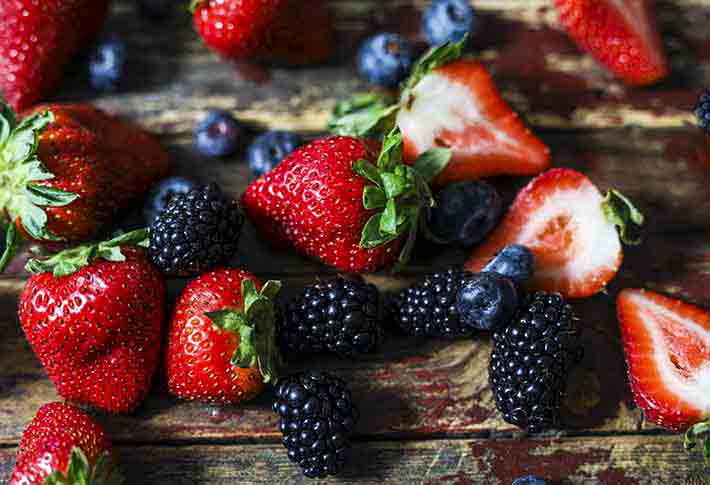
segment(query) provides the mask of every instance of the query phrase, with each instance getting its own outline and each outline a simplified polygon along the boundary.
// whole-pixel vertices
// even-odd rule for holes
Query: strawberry
[[[486,69],[478,62],[471,60],[459,60],[466,38],[459,42],[431,49],[415,65],[397,103],[391,105],[388,99],[374,94],[358,95],[337,105],[328,129],[342,135],[366,136],[396,123],[402,134],[404,145],[404,159],[411,164],[425,152],[433,147],[451,149],[452,159],[433,183],[438,187],[454,181],[471,180],[497,175],[534,175],[546,169],[550,166],[550,150],[526,128],[499,93]]]
[[[40,2],[33,0],[5,0],[0,3],[0,73],[0,99],[2,95],[16,110],[23,110],[51,93],[61,79],[64,69],[80,48],[85,47],[99,30],[106,16],[109,4],[109,0],[44,0]]]
[[[584,175],[571,169],[558,168],[547,171],[530,182],[518,195],[501,223],[487,240],[475,250],[465,265],[466,270],[479,271],[503,248],[512,244],[521,244],[531,249],[535,256],[536,267],[534,276],[529,284],[532,289],[558,292],[569,298],[578,298],[590,296],[602,290],[618,271],[623,258],[621,241],[631,244],[638,243],[631,236],[632,225],[642,225],[643,218],[630,201],[617,191],[610,189],[604,198],[595,185]]]
[[[696,306],[643,289],[625,289],[618,296],[617,309],[628,369],[629,382],[636,402],[648,420],[673,431],[686,431],[686,448],[695,447],[699,437],[705,435],[704,453],[710,464],[710,312]]]
[[[43,261],[29,260],[26,269],[33,275],[28,281],[20,297],[19,316],[24,332],[33,350],[45,368],[58,393],[67,400],[115,413],[125,413],[134,410],[146,397],[159,360],[162,328],[166,301],[165,283],[161,275],[148,261],[142,249],[130,246],[147,244],[147,230],[138,230],[98,244],[90,244],[63,251]]]
[[[218,269],[204,274],[190,282],[179,297],[171,320],[165,356],[168,387],[171,393],[184,399],[220,404],[233,404],[248,401],[263,391],[265,384],[276,380],[280,359],[275,341],[276,323],[276,310],[272,301],[280,290],[280,282],[270,281],[263,286],[251,273],[237,269]]]
[[[191,6],[195,29],[210,48],[225,58],[242,60],[246,59],[284,62],[288,64],[301,65],[322,62],[329,57],[332,44],[332,24],[326,0],[193,0]]]
[[[15,466],[8,485],[52,484],[61,485],[77,484],[120,485],[124,480],[115,462],[110,443],[99,423],[80,409],[65,403],[55,402],[42,406],[23,433],[19,447]]]
[[[138,198],[168,172],[167,155],[157,140],[136,126],[121,122],[89,105],[54,104],[38,107],[18,122],[13,111],[6,104],[0,106],[0,169],[7,175],[0,185],[0,207],[24,236],[42,243],[75,243],[94,238],[116,213]],[[8,247],[5,263],[19,242],[16,231],[9,227],[13,241]]]
[[[554,0],[561,22],[573,40],[584,50],[588,52],[617,76],[631,85],[649,85],[662,79],[669,74],[668,64],[656,26],[653,0]]]
[[[317,140],[299,149],[284,160],[275,168],[248,186],[242,197],[242,204],[248,216],[258,229],[275,243],[293,245],[302,253],[314,257],[342,271],[371,272],[395,261],[402,247],[401,261],[406,261],[414,241],[423,209],[432,203],[431,193],[421,173],[401,163],[401,136],[395,128],[385,140],[379,157],[375,156],[370,143],[351,137],[337,136]],[[438,169],[448,161],[449,154],[445,150],[429,152],[420,162],[419,171],[427,171],[421,166],[430,162]],[[403,243],[408,233],[407,244]]]

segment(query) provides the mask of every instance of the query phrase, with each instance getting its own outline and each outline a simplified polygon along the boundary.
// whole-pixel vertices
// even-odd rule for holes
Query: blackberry
[[[701,129],[707,133],[710,133],[710,90],[707,90],[701,94],[695,107],[694,112],[696,116],[698,125]]]
[[[350,444],[349,439],[357,419],[357,412],[352,403],[351,394],[344,381],[325,372],[309,371],[290,376],[280,381],[276,389],[277,400],[273,403],[273,411],[279,414],[279,429],[283,436],[282,441],[288,452],[288,456],[291,461],[299,464],[307,478],[323,478],[329,475],[334,475],[343,467]]]
[[[223,192],[217,184],[212,183],[173,197],[165,209],[153,222],[150,227],[150,242],[148,251],[151,261],[167,275],[186,276],[197,274],[217,265],[227,263],[236,253],[238,241],[245,218],[237,202]]]
[[[279,334],[281,346],[284,351],[294,353],[309,353],[332,352],[344,357],[371,352],[375,349],[382,335],[378,323],[378,307],[379,293],[374,285],[358,281],[352,281],[339,277],[334,279],[307,286],[300,295],[287,305],[285,315],[282,321]]]
[[[564,392],[566,376],[570,367],[580,356],[581,348],[576,343],[576,334],[572,309],[559,294],[540,292],[524,296],[511,322],[493,333],[493,347],[489,369],[489,380],[497,406],[505,421],[533,433],[557,426],[559,411]]]
[[[402,332],[408,335],[417,336],[446,337],[458,337],[470,335],[475,331],[462,323],[456,304],[456,298],[460,288],[472,274],[462,270],[451,269],[428,275],[420,282],[404,290],[391,300],[389,307],[389,313]]]

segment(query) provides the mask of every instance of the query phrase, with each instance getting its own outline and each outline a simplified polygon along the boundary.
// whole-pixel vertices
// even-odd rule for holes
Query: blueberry
[[[423,18],[423,29],[429,44],[433,46],[441,45],[447,42],[458,42],[467,34],[471,34],[476,26],[476,21],[473,10],[468,0],[434,0],[425,11]]]
[[[90,82],[95,89],[103,91],[109,91],[117,89],[125,74],[127,61],[127,50],[125,44],[120,40],[116,38],[112,38],[103,42],[96,46],[89,59],[89,68]]]
[[[206,156],[215,158],[228,156],[234,153],[237,149],[240,141],[241,129],[235,118],[228,112],[221,110],[211,110],[198,125],[195,132],[195,144],[198,151]]]
[[[179,3],[175,0],[138,0],[139,9],[142,15],[152,20],[162,20],[167,18],[175,11],[179,9]]]
[[[371,83],[385,87],[396,87],[408,74],[412,64],[412,53],[408,42],[400,35],[389,33],[381,33],[365,40],[360,48],[358,56],[358,69],[360,74]]]
[[[148,195],[144,206],[143,213],[146,222],[149,226],[159,214],[163,211],[170,201],[175,195],[187,193],[198,185],[193,180],[179,176],[174,176],[162,180],[154,187]]]
[[[450,244],[464,248],[469,247],[482,241],[498,222],[502,211],[502,204],[500,196],[493,186],[482,182],[457,182],[448,185],[435,195],[436,205],[431,214],[431,230],[437,236]]]
[[[514,480],[512,485],[549,485],[550,482],[542,478],[533,475],[529,475],[524,477],[518,478]]]
[[[247,152],[247,159],[252,172],[257,176],[261,176],[271,170],[303,143],[303,141],[299,135],[293,133],[282,131],[271,131],[257,137],[250,145]]]
[[[483,330],[494,330],[509,321],[513,316],[518,300],[516,288],[512,281],[496,273],[480,273],[468,277],[456,296],[456,309],[459,314],[461,322],[468,327]]]
[[[519,285],[523,284],[533,276],[535,261],[534,256],[530,249],[522,245],[509,245],[502,250],[484,267],[483,271],[497,273],[509,278]]]

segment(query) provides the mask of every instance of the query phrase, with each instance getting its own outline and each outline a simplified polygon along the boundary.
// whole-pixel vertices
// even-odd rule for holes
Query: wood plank
[[[307,484],[314,483],[348,484],[377,483],[411,483],[432,485],[442,483],[508,485],[517,477],[533,473],[546,478],[556,484],[594,484],[623,485],[642,484],[703,485],[708,483],[708,475],[700,454],[689,455],[684,452],[677,436],[622,436],[618,437],[591,437],[572,440],[568,439],[442,440],[419,442],[359,442],[354,444],[348,464],[338,478],[316,481],[304,478],[297,467],[290,463],[280,443],[267,445],[118,446],[117,453],[128,482],[132,485],[168,484],[173,485],[251,483]],[[10,475],[14,459],[15,448],[0,449],[0,480]]]

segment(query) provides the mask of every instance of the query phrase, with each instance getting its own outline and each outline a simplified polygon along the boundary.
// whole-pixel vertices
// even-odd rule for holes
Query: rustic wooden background
[[[520,475],[537,473],[557,483],[651,484],[710,484],[710,473],[699,454],[686,455],[679,438],[644,422],[629,393],[614,311],[614,297],[622,286],[645,286],[710,307],[710,159],[708,142],[692,125],[690,107],[710,78],[710,0],[659,0],[659,24],[674,69],[670,79],[657,87],[631,90],[610,77],[560,33],[549,0],[474,0],[481,26],[470,51],[488,64],[502,91],[552,149],[555,164],[583,169],[602,189],[613,185],[632,197],[648,216],[645,245],[627,252],[623,270],[606,293],[574,304],[582,322],[586,357],[570,378],[563,430],[529,438],[499,419],[487,384],[488,338],[460,341],[423,341],[390,335],[381,352],[360,362],[318,359],[298,365],[330,368],[350,381],[362,415],[349,467],[334,483],[409,482],[414,483],[507,484]],[[378,30],[402,31],[421,45],[418,20],[427,0],[331,0],[338,31],[336,53],[330,65],[306,69],[260,69],[223,63],[199,43],[185,14],[163,24],[150,23],[138,16],[132,0],[116,0],[107,30],[127,38],[135,64],[128,87],[113,95],[91,93],[78,63],[57,99],[85,100],[132,119],[159,134],[170,151],[177,172],[218,181],[237,196],[251,178],[241,155],[227,161],[207,161],[192,149],[192,127],[208,108],[227,108],[255,129],[282,128],[316,136],[323,128],[334,101],[366,86],[354,76],[353,51],[365,34]],[[223,408],[180,402],[168,396],[160,385],[134,417],[99,416],[116,445],[130,485],[152,484],[307,483],[296,466],[291,466],[279,441],[268,393],[247,406]],[[0,278],[0,480],[7,480],[23,428],[40,405],[58,397],[24,338],[16,319],[16,299],[25,281],[19,273]],[[294,255],[269,249],[248,226],[243,237],[239,262],[261,277],[282,278],[291,292],[332,270]],[[466,253],[420,245],[412,265],[401,275],[377,274],[368,278],[389,292],[427,271],[465,261]],[[504,179],[499,184],[510,198],[525,179]]]

